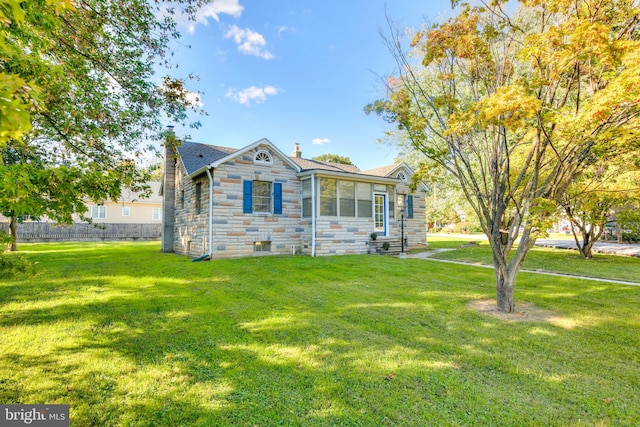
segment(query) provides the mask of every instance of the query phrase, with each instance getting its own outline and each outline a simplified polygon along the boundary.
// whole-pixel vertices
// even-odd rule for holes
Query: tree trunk
[[[592,250],[593,243],[588,243],[590,244],[585,245],[580,248],[579,247],[580,255],[581,253],[583,259],[590,259],[593,257]]]
[[[516,273],[510,273],[508,269],[501,266],[495,266],[496,284],[496,300],[498,309],[503,312],[510,313],[515,311],[514,292],[514,284]]]
[[[10,216],[9,220],[10,220],[9,224],[10,236],[11,240],[9,246],[9,251],[17,251],[17,228],[18,224],[17,219],[15,216]]]

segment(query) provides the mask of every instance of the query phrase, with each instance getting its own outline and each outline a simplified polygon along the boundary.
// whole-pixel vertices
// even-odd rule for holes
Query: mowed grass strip
[[[47,270],[34,279],[0,282],[0,403],[70,403],[72,426],[246,425],[573,425],[630,426],[639,424],[640,362],[640,288],[528,274],[518,277],[516,299],[524,307],[538,307],[554,314],[545,320],[515,321],[499,319],[469,308],[470,302],[494,298],[493,271],[480,268],[378,256],[296,257],[266,257],[193,263],[181,256],[160,253],[158,243],[73,243],[63,244],[22,245],[22,250]]]
[[[640,258],[623,256],[594,253],[593,258],[585,260],[579,254],[577,250],[534,247],[528,253],[522,268],[535,271],[559,273],[582,276],[640,283]],[[487,241],[468,239],[463,239],[459,237],[429,236],[429,250],[445,248],[454,250],[438,253],[432,258],[478,264],[493,265],[491,249]],[[477,245],[469,245],[470,241],[475,241]]]

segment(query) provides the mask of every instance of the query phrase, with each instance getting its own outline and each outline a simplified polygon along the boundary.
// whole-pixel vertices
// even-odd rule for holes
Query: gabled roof
[[[289,164],[294,169],[299,172],[300,168],[292,159],[284,154],[267,139],[263,138],[253,143],[240,149],[184,141],[178,149],[179,154],[187,171],[187,176],[194,177],[203,173],[208,169],[216,168],[224,163],[232,160],[262,145],[268,146],[271,151],[279,156],[284,162]]]
[[[205,167],[211,163],[226,157],[234,153],[239,150],[232,148],[209,145],[187,141],[185,141],[178,147],[178,151],[188,175],[190,175]]]
[[[362,172],[368,175],[371,175],[385,177],[389,176],[390,173],[400,165],[398,164],[392,164],[394,165],[389,165],[373,169],[372,169]]]
[[[410,175],[414,174],[413,169],[409,165],[404,162],[399,162],[392,165],[385,166],[365,171],[363,173],[371,175],[388,177],[395,178],[398,172],[402,170]]]
[[[253,150],[261,145],[265,145],[269,147],[271,151],[277,154],[284,162],[288,164],[294,169],[299,172],[300,170],[299,166],[291,160],[291,158],[282,153],[272,142],[265,138],[262,138],[254,143],[234,151],[228,155],[224,157],[215,160],[211,162],[208,166],[210,168],[214,168],[224,163]]]

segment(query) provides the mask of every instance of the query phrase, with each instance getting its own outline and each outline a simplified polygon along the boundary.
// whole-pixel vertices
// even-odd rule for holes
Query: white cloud
[[[188,32],[192,34],[195,32],[195,28],[197,24],[208,25],[209,19],[212,18],[218,23],[222,14],[229,15],[236,18],[240,17],[243,11],[244,7],[238,3],[241,0],[216,0],[198,9],[194,17],[190,20],[183,14],[176,14],[175,19],[182,26],[187,27]]]
[[[196,15],[196,20],[204,19],[205,20],[210,17],[219,22],[219,14],[225,14],[230,15],[236,18],[240,17],[244,8],[244,7],[239,4],[239,0],[216,0],[211,3],[209,3],[200,9]]]
[[[327,138],[315,138],[312,140],[312,144],[315,145],[322,145],[327,144],[331,142],[331,140]]]
[[[252,102],[259,103],[266,101],[268,96],[273,96],[281,92],[281,90],[272,86],[260,87],[252,86],[241,90],[229,89],[225,95],[226,98],[230,98],[244,105],[251,105]]]
[[[238,50],[243,53],[246,54],[260,57],[264,59],[272,59],[273,55],[269,51],[265,50],[266,42],[262,35],[249,29],[242,29],[233,24],[225,35],[225,38],[232,38],[234,42],[238,45]]]
[[[296,31],[295,28],[286,26],[278,26],[277,29],[279,35],[285,32],[294,32]]]

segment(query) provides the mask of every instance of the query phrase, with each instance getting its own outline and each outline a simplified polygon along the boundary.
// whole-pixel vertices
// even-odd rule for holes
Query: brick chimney
[[[293,150],[292,157],[296,158],[300,158],[302,157],[302,153],[300,150],[300,145],[299,143],[295,143],[294,152]]]
[[[163,182],[163,212],[162,225],[161,252],[174,252],[174,233],[175,199],[175,169],[176,157],[173,126],[167,126],[167,130],[165,146],[164,171]]]

